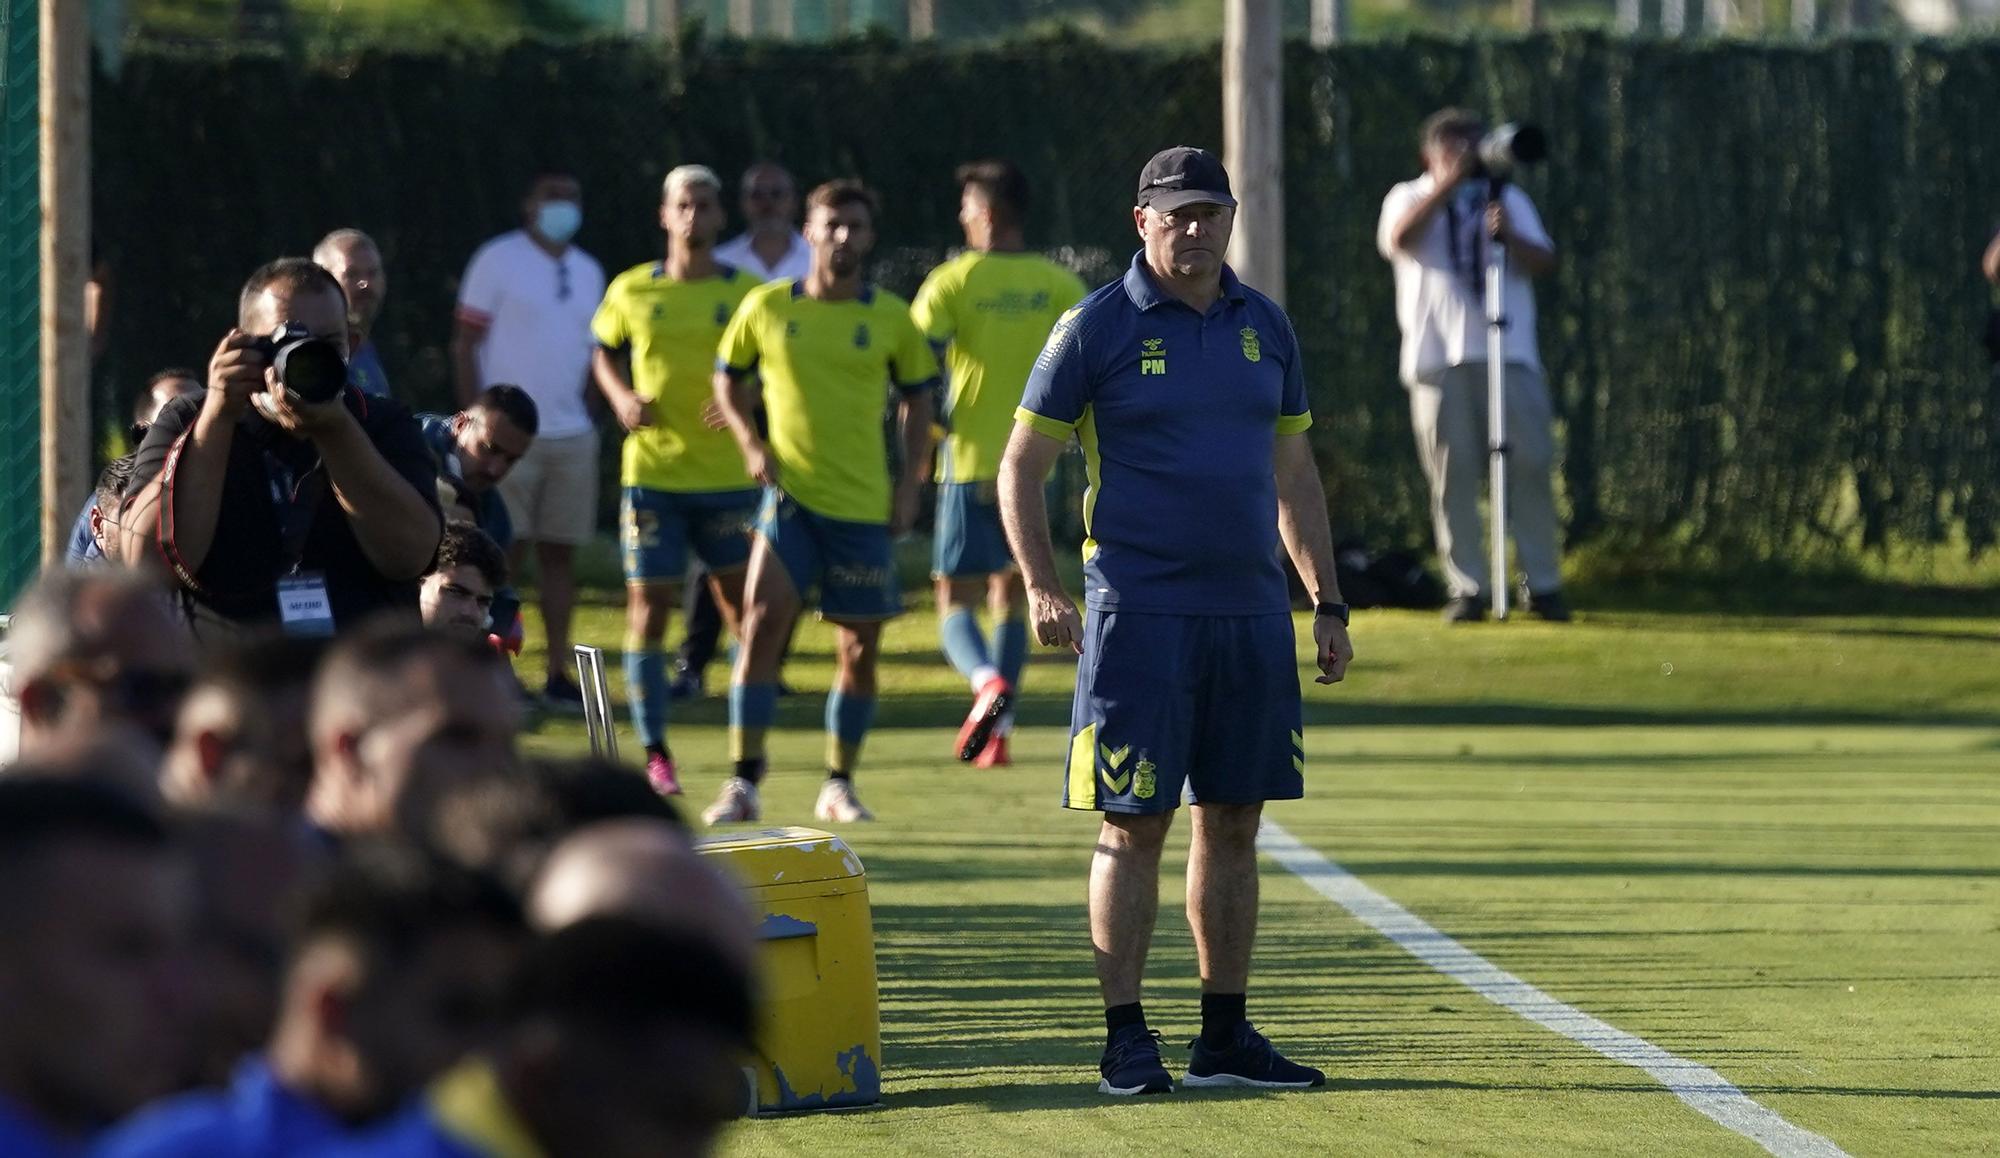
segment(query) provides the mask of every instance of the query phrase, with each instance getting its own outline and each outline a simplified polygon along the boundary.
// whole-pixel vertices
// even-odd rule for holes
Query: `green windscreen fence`
[[[0,610],[8,607],[37,570],[40,550],[39,323],[39,230],[37,81],[38,17],[36,0],[0,0],[0,134]]]
[[[1571,541],[1784,559],[1911,542],[1986,548],[2000,538],[2000,403],[1980,339],[1988,301],[1977,258],[2000,217],[2000,42],[1671,43],[1567,33],[1516,39],[1417,38],[1286,52],[1288,303],[1304,349],[1319,451],[1340,531],[1383,545],[1426,542],[1429,506],[1396,373],[1398,343],[1389,270],[1374,242],[1383,194],[1417,172],[1417,124],[1446,103],[1543,124],[1552,161],[1523,178],[1565,260],[1539,287],[1539,339],[1559,413],[1562,515]],[[523,178],[543,164],[573,168],[586,186],[582,243],[612,271],[657,258],[659,179],[675,163],[706,162],[731,182],[754,157],[780,157],[806,182],[859,174],[883,194],[876,277],[904,295],[960,240],[952,167],[979,155],[1015,158],[1035,186],[1029,238],[1097,283],[1117,275],[1136,246],[1130,215],[1136,173],[1158,147],[1221,143],[1218,52],[1129,47],[1071,37],[970,50],[873,41],[793,46],[696,41],[676,52],[629,40],[364,50],[336,57],[138,48],[95,98],[96,237],[121,294],[100,376],[125,401],[155,368],[203,364],[232,320],[234,293],[250,269],[342,225],[366,228],[384,244],[392,288],[378,334],[396,392],[424,406],[446,404],[452,303],[464,261],[481,241],[516,224]],[[32,430],[32,397],[3,418]],[[32,438],[7,440],[0,453],[29,455]]]

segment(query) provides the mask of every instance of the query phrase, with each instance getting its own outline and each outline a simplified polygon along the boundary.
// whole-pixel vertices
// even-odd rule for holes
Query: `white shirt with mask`
[[[585,405],[586,377],[596,343],[589,326],[606,287],[603,269],[593,257],[571,244],[559,257],[549,254],[524,230],[515,230],[487,242],[473,255],[461,284],[457,309],[463,319],[486,330],[477,355],[480,389],[503,383],[517,385],[529,394],[538,408],[538,438],[550,439],[576,435],[594,428]]]
[[[1378,226],[1378,250],[1391,263],[1395,285],[1397,318],[1402,334],[1399,374],[1405,385],[1431,379],[1447,367],[1487,361],[1487,326],[1484,301],[1485,263],[1491,241],[1484,226],[1489,193],[1485,180],[1467,180],[1437,213],[1407,251],[1393,247],[1392,236],[1399,221],[1436,186],[1429,174],[1395,186],[1384,199]],[[1542,369],[1536,341],[1536,307],[1531,281],[1518,262],[1509,261],[1505,278],[1503,310],[1508,321],[1503,347],[1506,362]],[[1503,201],[1513,232],[1545,248],[1554,249],[1529,196],[1511,183],[1503,189]]]
[[[766,266],[752,245],[752,234],[745,233],[718,245],[714,252],[715,260],[767,282],[787,278],[803,280],[809,271],[811,254],[809,245],[800,233],[793,231],[787,250],[776,263]]]

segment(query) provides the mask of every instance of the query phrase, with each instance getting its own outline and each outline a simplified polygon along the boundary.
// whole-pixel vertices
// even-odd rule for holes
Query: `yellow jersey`
[[[947,345],[945,365],[948,396],[939,419],[947,434],[939,449],[935,480],[944,484],[995,480],[1027,378],[1058,317],[1085,297],[1086,287],[1073,272],[1037,254],[968,251],[935,268],[919,289],[912,308],[914,321],[933,344]]]
[[[651,425],[628,434],[623,442],[620,484],[624,486],[675,492],[714,492],[754,487],[731,432],[709,429],[701,414],[713,395],[712,378],[718,342],[738,305],[759,284],[756,279],[725,266],[719,276],[679,282],[667,276],[662,262],[632,267],[611,281],[591,326],[597,341],[609,350],[629,352],[631,386],[651,407]]]
[[[906,301],[870,285],[856,301],[820,301],[807,296],[801,282],[788,279],[760,285],[745,298],[723,335],[716,364],[732,376],[759,374],[769,426],[769,445],[777,462],[780,487],[802,506],[824,517],[874,524],[889,522],[891,493],[882,419],[889,386],[907,394],[933,389],[939,370],[928,343],[911,319]]]

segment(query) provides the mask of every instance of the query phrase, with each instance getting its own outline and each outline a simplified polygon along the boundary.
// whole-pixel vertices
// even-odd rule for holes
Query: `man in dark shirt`
[[[432,460],[414,416],[392,399],[366,397],[351,385],[327,403],[310,403],[283,388],[258,340],[293,324],[347,353],[346,298],[330,273],[302,257],[271,262],[252,275],[239,298],[239,326],[223,339],[210,363],[207,391],[177,400],[163,410],[140,448],[121,523],[122,559],[135,566],[144,558],[165,563],[200,634],[277,621],[293,634],[327,634],[389,609],[417,616],[417,588],[443,534]]]

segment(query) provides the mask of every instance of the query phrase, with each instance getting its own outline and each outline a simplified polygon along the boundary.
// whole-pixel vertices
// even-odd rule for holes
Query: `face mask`
[[[558,244],[566,243],[577,233],[582,221],[581,205],[571,201],[548,201],[540,204],[536,217],[536,229],[545,239]]]

